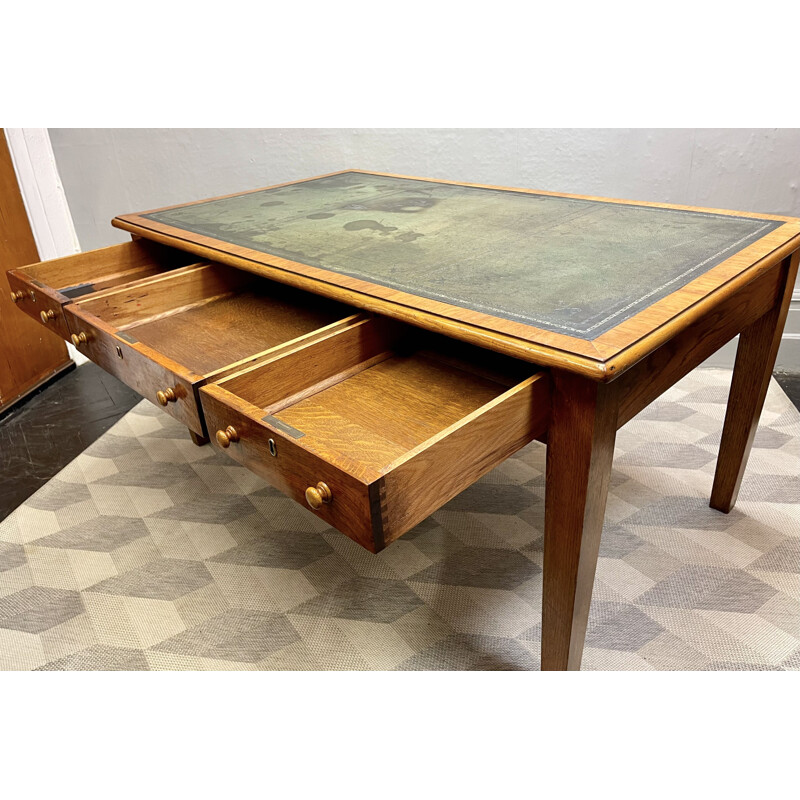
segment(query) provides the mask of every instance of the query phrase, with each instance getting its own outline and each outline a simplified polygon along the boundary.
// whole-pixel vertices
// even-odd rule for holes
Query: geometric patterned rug
[[[145,400],[0,524],[0,670],[534,670],[539,668],[545,448],[537,442],[525,448],[378,555],[372,555],[212,447],[195,447],[181,425]],[[587,670],[800,670],[800,415],[773,380],[736,507],[728,516],[707,507],[731,372],[697,369],[619,431],[582,669]]]

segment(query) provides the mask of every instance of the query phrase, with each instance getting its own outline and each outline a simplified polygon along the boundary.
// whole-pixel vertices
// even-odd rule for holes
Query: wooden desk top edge
[[[541,191],[349,169],[261,188],[115,217],[111,225],[137,235],[319,294],[548,367],[562,368],[601,381],[611,380],[712,309],[730,295],[800,247],[800,219],[783,216]],[[711,213],[784,222],[779,227],[677,290],[593,340],[585,340],[484,314],[375,284],[155,222],[144,215],[311,181],[324,177],[349,173],[358,173],[462,186],[647,207]]]

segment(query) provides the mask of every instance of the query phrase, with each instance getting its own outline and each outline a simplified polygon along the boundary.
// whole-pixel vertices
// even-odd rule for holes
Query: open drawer
[[[70,334],[62,309],[76,298],[98,291],[147,277],[161,274],[199,260],[195,255],[140,239],[122,244],[30,265],[7,273],[12,298],[19,308],[67,340]]]
[[[215,380],[260,359],[346,326],[358,318],[352,309],[344,305],[286,287],[247,272],[217,264],[195,264],[79,298],[62,308],[71,340],[87,357],[153,402],[158,403],[196,434],[205,436],[202,414],[196,392],[204,382]]]
[[[549,413],[550,383],[547,372],[536,372],[534,366],[379,318],[367,318],[286,350],[199,390],[209,432],[230,455],[374,553],[396,539],[510,455],[546,431]]]

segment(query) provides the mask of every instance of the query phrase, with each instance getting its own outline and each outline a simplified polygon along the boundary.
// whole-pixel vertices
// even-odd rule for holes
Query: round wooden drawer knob
[[[51,309],[47,309],[49,310],[44,310],[40,312],[40,317],[43,323],[47,323],[55,318],[55,312]]]
[[[177,396],[172,388],[168,388],[168,389],[157,392],[156,396],[159,404],[166,407],[168,403],[177,401]]]
[[[332,493],[328,486],[324,482],[320,482],[314,487],[308,487],[305,492],[305,496],[309,506],[313,509],[318,509],[324,504],[330,503],[332,499]]]
[[[230,446],[231,442],[237,442],[239,438],[238,434],[233,426],[228,426],[224,431],[219,429],[216,433],[216,440],[221,447],[226,448]]]
[[[11,291],[11,298],[14,303],[17,303],[25,297],[25,293],[22,291]]]
[[[78,334],[71,334],[71,340],[73,344],[77,347],[81,344],[89,341],[85,332],[82,331]]]

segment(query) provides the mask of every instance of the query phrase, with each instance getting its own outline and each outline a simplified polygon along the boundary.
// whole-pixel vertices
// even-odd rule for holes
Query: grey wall
[[[593,195],[800,216],[800,129],[210,129],[50,129],[51,142],[81,245],[84,250],[124,241],[128,235],[109,226],[112,216],[259,187],[351,167],[411,175]],[[800,369],[800,299],[793,304],[778,365]],[[729,360],[730,347],[716,362]]]

